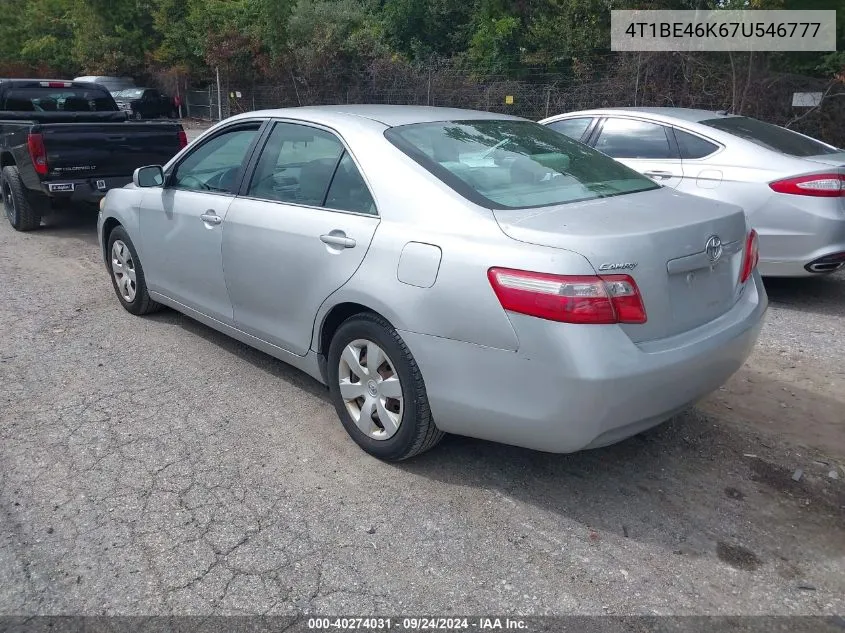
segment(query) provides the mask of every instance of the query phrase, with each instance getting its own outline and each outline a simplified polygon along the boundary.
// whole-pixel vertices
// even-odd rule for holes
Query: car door
[[[160,116],[160,103],[157,90],[148,89],[144,93],[142,99],[142,111],[144,116],[148,118],[154,118]]]
[[[226,282],[233,305],[236,327],[250,334],[298,355],[305,355],[309,350],[316,313],[326,298],[345,283],[355,272],[363,260],[379,221],[373,197],[353,157],[337,135],[326,129],[293,122],[277,122],[268,137],[249,181],[243,183],[240,196],[236,198],[229,209],[223,232],[223,261]]]
[[[194,147],[165,175],[165,186],[148,189],[142,198],[139,219],[142,243],[146,254],[144,261],[149,288],[199,312],[228,324],[233,323],[233,311],[224,280],[222,261],[222,234],[224,221],[258,137],[262,121],[251,121],[226,126]]]
[[[683,178],[677,190],[696,195],[701,195],[718,199],[724,181],[725,171],[731,171],[730,166],[725,166],[719,158],[722,146],[697,134],[678,128],[673,126],[672,131],[678,147],[683,167]]]
[[[600,151],[645,175],[662,185],[675,188],[679,185],[683,176],[683,168],[674,140],[665,126],[652,122],[636,119],[617,117],[609,117],[599,124],[599,128],[593,135],[594,139],[593,146]]]

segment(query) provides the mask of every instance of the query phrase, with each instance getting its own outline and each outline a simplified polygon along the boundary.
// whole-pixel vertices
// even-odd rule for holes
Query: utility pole
[[[222,99],[220,79],[219,66],[216,69],[216,77],[218,109],[218,121],[222,121]]]

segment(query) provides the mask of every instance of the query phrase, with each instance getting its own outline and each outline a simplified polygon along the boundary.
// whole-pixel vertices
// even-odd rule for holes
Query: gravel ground
[[[169,310],[144,319],[131,316],[118,305],[96,245],[93,215],[57,219],[37,233],[19,234],[0,221],[0,610],[0,614],[297,614],[301,613],[740,614],[829,614],[845,612],[845,487],[843,423],[845,277],[769,284],[773,303],[758,351],[731,383],[690,412],[657,429],[607,449],[559,457],[454,436],[421,458],[395,466],[370,459],[347,438],[321,385],[285,365]]]

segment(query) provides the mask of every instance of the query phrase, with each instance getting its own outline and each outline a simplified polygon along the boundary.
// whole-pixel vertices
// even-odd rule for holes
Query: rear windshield
[[[133,88],[125,89],[119,92],[117,96],[124,98],[139,98],[143,96],[144,89]]]
[[[105,111],[116,111],[117,107],[110,94],[104,90],[100,89],[66,88],[28,87],[11,89],[6,93],[3,105],[3,110],[10,111],[47,112],[52,111],[84,112]]]
[[[539,124],[516,120],[471,120],[414,124],[391,128],[384,133],[392,143],[460,194],[479,205],[498,209],[538,207],[613,196],[659,188],[652,181],[597,151]]]
[[[734,135],[752,142],[760,146],[785,154],[798,157],[803,157],[837,153],[841,151],[828,145],[794,132],[788,129],[747,117],[726,117],[722,118],[701,121],[702,124]]]

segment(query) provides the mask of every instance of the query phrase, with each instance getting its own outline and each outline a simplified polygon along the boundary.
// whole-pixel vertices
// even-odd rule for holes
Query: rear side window
[[[745,117],[726,117],[701,121],[701,124],[729,133],[771,150],[792,156],[804,157],[839,153],[840,150],[782,127],[760,121],[756,119]]]
[[[547,124],[548,127],[573,139],[577,140],[581,140],[583,136],[593,119],[589,117],[585,118],[576,118],[560,120]]]
[[[325,208],[364,213],[375,214],[376,210],[374,202],[368,188],[350,155],[345,151],[333,177],[326,197]]]
[[[676,158],[670,146],[666,131],[663,126],[649,122],[616,118],[610,118],[605,121],[595,146],[597,150],[614,158],[647,159],[665,159]]]
[[[320,129],[291,123],[277,123],[274,128],[261,155],[249,188],[249,196],[275,201],[295,203],[313,206],[322,206],[333,175],[344,149],[339,140],[333,134]]]
[[[390,128],[384,133],[387,139],[451,188],[478,205],[496,209],[539,207],[658,189],[656,184],[628,167],[582,144],[539,124],[521,120],[480,119],[421,123]]]
[[[35,87],[13,88],[6,93],[3,109],[7,111],[36,112],[62,111],[71,112],[85,112],[114,111],[118,109],[111,95],[104,90],[98,89]]]
[[[674,132],[678,143],[681,159],[696,159],[703,158],[713,153],[720,148],[719,146],[700,137],[675,128]]]

